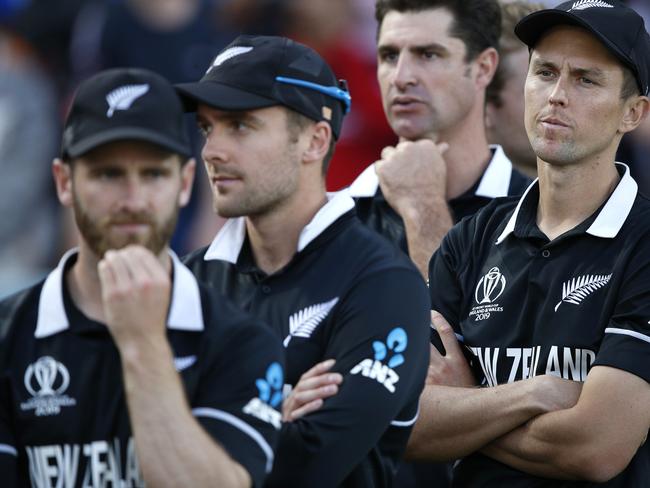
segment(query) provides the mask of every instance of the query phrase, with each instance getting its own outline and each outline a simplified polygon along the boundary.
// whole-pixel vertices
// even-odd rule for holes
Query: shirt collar
[[[474,195],[483,197],[492,198],[507,196],[509,188],[512,171],[512,164],[505,154],[501,146],[497,145],[491,145],[492,157],[480,180]],[[379,181],[375,169],[375,163],[365,169],[355,180],[348,189],[350,196],[354,198],[366,198],[375,196],[379,187]]]
[[[182,264],[174,252],[170,250],[169,252],[172,259],[173,271],[171,306],[167,321],[167,328],[186,331],[200,331],[204,330],[204,325],[199,286],[197,281],[189,269]],[[78,249],[74,248],[65,253],[58,265],[46,278],[40,293],[37,324],[34,336],[38,339],[50,336],[68,329],[70,325],[65,309],[63,300],[64,272],[67,261],[78,253]]]
[[[627,218],[631,210],[638,191],[638,185],[630,174],[630,170],[626,164],[616,162],[617,167],[623,170],[621,179],[594,221],[586,231],[590,235],[603,238],[613,238],[617,235]],[[526,190],[520,199],[516,208],[503,231],[496,242],[497,245],[504,241],[514,230],[519,212],[524,201],[532,188],[539,183],[537,178]]]
[[[301,252],[310,243],[341,216],[354,208],[354,203],[347,189],[327,195],[328,201],[302,230],[299,236],[297,252]],[[246,236],[245,216],[229,219],[220,230],[204,255],[204,261],[221,260],[236,264]]]
[[[348,188],[349,195],[354,198],[367,198],[375,196],[379,187],[379,180],[375,170],[375,164],[373,163],[364,170],[353,182]]]
[[[489,198],[497,198],[507,196],[508,194],[512,172],[512,163],[508,158],[500,145],[491,145],[490,148],[493,154],[491,159],[481,178],[480,182],[474,195]]]

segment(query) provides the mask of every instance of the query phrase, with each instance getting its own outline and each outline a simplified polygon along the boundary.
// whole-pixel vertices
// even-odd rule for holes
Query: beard
[[[84,209],[75,195],[73,202],[75,220],[82,237],[92,251],[97,257],[102,258],[108,250],[120,249],[132,244],[142,245],[157,256],[166,247],[172,236],[175,229],[180,208],[176,207],[172,213],[161,222],[156,221],[149,212],[139,212],[123,211],[98,220],[92,218]],[[145,234],[132,234],[112,235],[111,226],[119,224],[143,224],[148,226],[150,230]]]

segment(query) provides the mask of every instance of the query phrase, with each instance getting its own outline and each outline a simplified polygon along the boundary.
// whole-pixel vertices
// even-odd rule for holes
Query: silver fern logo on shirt
[[[596,291],[608,284],[611,278],[612,274],[606,275],[585,275],[577,277],[563,283],[562,298],[555,307],[555,313],[563,303],[567,303],[575,305],[579,305],[589,296]]]
[[[106,95],[106,100],[109,106],[106,116],[110,119],[116,110],[128,110],[136,100],[146,94],[150,88],[148,84],[141,84],[137,85],[126,85],[115,89]]]
[[[286,348],[293,337],[310,338],[313,333],[318,326],[327,316],[340,299],[338,297],[323,303],[312,305],[291,315],[289,319],[289,335],[282,341]]]
[[[591,8],[612,8],[614,6],[604,1],[598,0],[580,0],[576,1],[568,11],[569,12],[576,10],[585,10]]]

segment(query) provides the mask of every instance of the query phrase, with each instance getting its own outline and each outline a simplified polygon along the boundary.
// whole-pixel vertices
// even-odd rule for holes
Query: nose
[[[394,85],[400,90],[405,90],[408,86],[417,84],[417,80],[412,62],[407,53],[401,53],[398,58],[395,68],[393,80]]]
[[[132,173],[125,179],[122,194],[119,203],[121,208],[131,211],[140,211],[147,208],[147,191],[145,182],[143,182],[138,174]]]
[[[564,75],[560,75],[557,79],[549,96],[548,102],[552,105],[557,105],[566,106],[568,103],[567,89],[566,85],[567,81]]]
[[[209,165],[221,163],[227,160],[227,156],[222,143],[215,132],[214,128],[205,138],[201,153],[202,158],[205,164]]]

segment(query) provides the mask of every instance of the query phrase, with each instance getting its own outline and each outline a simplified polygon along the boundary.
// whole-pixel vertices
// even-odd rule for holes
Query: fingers
[[[435,328],[439,335],[445,349],[447,356],[456,356],[459,354],[463,355],[453,329],[444,318],[441,314],[433,310],[431,312],[431,320]]]
[[[302,406],[299,408],[290,412],[287,418],[283,419],[285,421],[294,421],[304,416],[321,408],[323,404],[323,400],[319,398]]]
[[[316,364],[301,376],[300,381],[304,379],[313,377],[321,374],[331,369],[335,363],[335,359],[329,359]]]
[[[334,359],[330,359],[317,364],[301,376],[300,380],[283,404],[283,419],[286,421],[291,421],[316,410],[322,406],[323,400],[338,393],[338,385],[342,384],[343,378],[341,374],[329,372],[335,363]]]
[[[382,150],[381,155],[381,159],[384,160],[389,159],[394,152],[395,154],[396,148],[392,146],[387,146]]]

